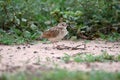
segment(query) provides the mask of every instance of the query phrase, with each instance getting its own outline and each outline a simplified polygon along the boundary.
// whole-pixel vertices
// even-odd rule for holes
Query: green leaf
[[[28,31],[24,31],[23,34],[25,38],[30,38],[31,37],[31,33]]]

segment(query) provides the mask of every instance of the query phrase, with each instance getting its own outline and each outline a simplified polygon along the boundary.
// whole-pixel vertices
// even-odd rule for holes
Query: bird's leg
[[[55,42],[53,42],[53,48],[55,48]]]
[[[55,41],[51,41],[53,45],[53,48],[56,48],[57,43]]]
[[[84,49],[85,51],[86,47],[86,44],[85,42],[83,50]]]

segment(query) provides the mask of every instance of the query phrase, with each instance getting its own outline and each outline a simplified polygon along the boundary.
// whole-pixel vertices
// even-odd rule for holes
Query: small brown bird
[[[43,33],[41,37],[44,38],[46,38],[53,43],[54,43],[61,40],[62,39],[68,34],[68,32],[66,28],[67,28],[67,24],[64,22],[59,23],[57,26],[51,28],[48,30],[44,32]],[[54,45],[53,44],[53,46],[54,46]]]

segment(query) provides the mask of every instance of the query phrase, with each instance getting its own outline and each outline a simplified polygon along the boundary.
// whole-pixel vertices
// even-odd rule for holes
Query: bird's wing
[[[53,38],[57,36],[58,36],[59,32],[60,32],[58,28],[56,27],[54,27],[52,28],[47,31],[43,32],[43,33],[42,37],[45,38]]]

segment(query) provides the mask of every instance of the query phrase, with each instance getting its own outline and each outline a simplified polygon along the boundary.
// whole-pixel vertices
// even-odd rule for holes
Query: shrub
[[[77,38],[81,38],[90,39],[95,37],[99,37],[101,33],[105,35],[111,34],[115,32],[116,32],[120,33],[120,22],[119,24],[120,18],[120,8],[119,4],[120,4],[119,0],[91,0],[93,1],[87,0],[48,0],[50,1],[46,0],[1,0],[0,3],[0,8],[0,29],[4,31],[8,34],[17,35],[17,38],[20,37],[25,39],[25,41],[28,40],[26,41],[37,39],[40,35],[42,31],[62,21],[64,21],[68,23],[70,27],[68,27],[69,33],[69,37],[73,36],[77,36]],[[1,33],[0,33],[1,35],[3,34]],[[3,38],[1,37],[0,37],[1,39]]]

